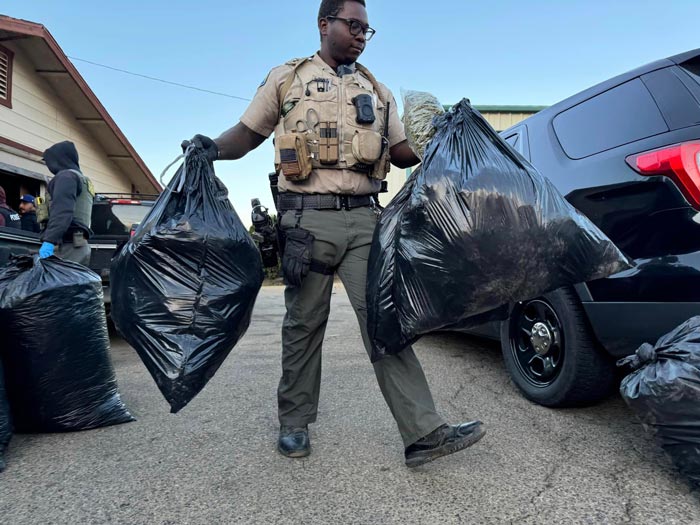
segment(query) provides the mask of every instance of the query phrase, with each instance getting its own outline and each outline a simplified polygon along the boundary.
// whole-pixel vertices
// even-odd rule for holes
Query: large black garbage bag
[[[89,429],[134,421],[121,400],[109,354],[109,340],[104,308],[101,278],[82,265],[52,257],[43,260],[37,256],[13,259],[0,273],[0,331],[4,334],[0,357],[4,364],[6,386],[15,428],[18,432],[57,432]]]
[[[12,436],[12,424],[9,404],[6,395],[3,366],[0,360],[0,472],[4,471],[5,465],[4,454]]]
[[[644,343],[635,354],[617,362],[619,366],[632,368],[633,372],[624,378],[620,387],[622,397],[639,418],[646,429],[654,435],[657,442],[670,457],[681,473],[686,476],[694,487],[700,489],[700,316],[696,316],[659,339],[655,346]]]
[[[384,210],[376,228],[369,260],[367,294],[369,333],[373,342],[373,360],[400,351],[423,334],[453,325],[468,326],[470,317],[480,316],[479,320],[490,318],[490,313],[506,304],[529,299],[563,286],[607,276],[630,267],[627,259],[601,231],[567,202],[553,186],[503,140],[467,101],[462,101],[445,114],[435,117],[436,134],[426,149],[422,166],[413,173],[403,188]]]
[[[138,353],[175,413],[187,405],[203,388],[247,329],[256,297],[264,277],[260,255],[253,241],[229,201],[225,186],[216,178],[213,168],[202,151],[190,145],[183,164],[135,234],[111,264],[112,294],[112,317],[118,330]]]

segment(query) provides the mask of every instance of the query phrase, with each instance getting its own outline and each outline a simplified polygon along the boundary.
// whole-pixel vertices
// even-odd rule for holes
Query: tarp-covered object
[[[655,346],[644,343],[635,354],[617,362],[620,367],[630,367],[634,371],[623,379],[620,389],[622,397],[669,456],[680,471],[688,478],[695,488],[700,489],[700,315],[692,318],[668,334],[661,337]]]
[[[604,277],[630,267],[627,259],[599,229],[565,200],[550,182],[542,176],[521,156],[503,141],[479,113],[464,100],[434,120],[436,134],[426,149],[424,161],[382,213],[375,232],[369,260],[367,294],[369,334],[373,342],[373,359],[399,352],[423,334],[454,325],[466,326],[464,321],[479,314],[484,320],[489,312],[506,304],[529,299],[563,286]]]
[[[0,360],[0,472],[4,471],[5,465],[4,454],[12,436],[12,425],[9,405],[6,394],[2,362]]]
[[[15,428],[19,432],[54,432],[83,430],[134,421],[121,400],[109,354],[109,339],[103,302],[102,282],[100,277],[82,265],[52,257],[43,260],[36,256],[13,259],[0,273],[0,332],[4,334],[0,357],[5,369],[5,380]]]
[[[112,294],[112,317],[120,333],[135,348],[175,413],[188,404],[203,388],[247,329],[256,297],[264,278],[261,258],[253,241],[229,201],[225,186],[216,178],[213,168],[202,151],[190,145],[184,162],[135,234],[111,264]]]

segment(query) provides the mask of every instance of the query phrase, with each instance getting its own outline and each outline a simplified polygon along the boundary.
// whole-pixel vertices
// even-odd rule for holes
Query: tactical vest
[[[5,205],[0,205],[0,214],[4,217],[5,221],[5,227],[10,228],[14,228],[21,229],[21,219],[19,214]]]
[[[70,171],[79,177],[81,191],[77,197],[73,213],[73,222],[82,225],[89,229],[91,225],[91,221],[92,207],[95,193],[93,185],[90,179],[82,174],[80,171],[71,169]],[[46,198],[40,201],[37,207],[37,220],[40,224],[48,221],[50,216],[51,204],[51,197],[47,191]]]
[[[280,118],[275,130],[275,168],[291,181],[299,181],[307,179],[313,168],[351,170],[378,180],[384,180],[390,168],[389,161],[388,126],[389,106],[386,95],[372,74],[360,64],[356,64],[356,72],[339,77],[327,74],[311,57],[287,62],[293,69],[280,91]],[[370,103],[374,117],[374,122],[367,122],[366,115],[361,115],[359,123],[356,98],[365,94],[366,110]]]

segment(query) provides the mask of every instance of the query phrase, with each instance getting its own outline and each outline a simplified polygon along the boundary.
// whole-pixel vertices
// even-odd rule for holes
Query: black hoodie
[[[54,145],[44,152],[43,157],[48,169],[55,175],[48,185],[48,191],[51,197],[50,215],[48,225],[42,236],[42,240],[56,244],[60,244],[65,240],[70,240],[70,235],[75,230],[82,230],[87,238],[90,233],[89,226],[75,221],[73,216],[77,197],[82,191],[81,181],[77,174],[69,170],[80,170],[78,153],[74,144],[68,140]]]

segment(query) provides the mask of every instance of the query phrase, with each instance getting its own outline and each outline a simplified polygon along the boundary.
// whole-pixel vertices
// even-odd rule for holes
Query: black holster
[[[284,238],[282,257],[282,272],[286,284],[293,286],[301,286],[303,280],[309,273],[311,267],[313,243],[315,239],[312,233],[299,227],[295,227],[282,230],[281,227],[278,231]]]

